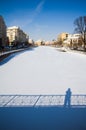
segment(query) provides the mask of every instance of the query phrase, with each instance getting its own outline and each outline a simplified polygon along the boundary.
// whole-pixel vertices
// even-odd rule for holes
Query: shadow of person
[[[64,101],[64,107],[66,107],[70,108],[71,106],[71,95],[72,93],[70,88],[68,88],[68,91],[67,89]]]

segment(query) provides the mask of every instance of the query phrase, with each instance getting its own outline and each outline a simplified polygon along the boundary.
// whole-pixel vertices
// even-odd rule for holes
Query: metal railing
[[[0,95],[0,107],[25,107],[23,106],[30,107],[45,107],[49,106],[47,107],[51,106],[53,107],[54,106],[59,107],[63,107],[64,105],[65,95]],[[71,107],[86,107],[86,95],[72,95],[71,98]]]

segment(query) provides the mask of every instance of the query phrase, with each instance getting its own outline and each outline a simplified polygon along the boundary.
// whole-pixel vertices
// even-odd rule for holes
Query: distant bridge
[[[65,95],[0,95],[0,107],[50,107],[48,106],[52,107],[54,106],[57,107],[63,107],[64,105],[64,103]],[[84,107],[85,109],[86,105],[86,95],[72,95],[71,98],[71,107]]]

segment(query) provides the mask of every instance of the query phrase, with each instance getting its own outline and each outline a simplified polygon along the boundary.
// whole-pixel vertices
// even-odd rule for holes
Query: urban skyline
[[[8,0],[6,1],[1,1],[0,4],[1,5],[0,10],[0,15],[2,15],[4,17],[7,27],[14,26],[18,26],[24,30],[30,37],[31,39],[36,40],[40,39],[47,40],[51,40],[56,39],[58,34],[62,32],[73,33],[74,31],[74,27],[73,23],[76,18],[80,16],[84,16],[86,11],[85,4],[86,6],[86,1],[84,0],[70,0],[72,1],[65,0],[59,1],[61,0],[25,0],[19,1],[15,0],[15,1]]]

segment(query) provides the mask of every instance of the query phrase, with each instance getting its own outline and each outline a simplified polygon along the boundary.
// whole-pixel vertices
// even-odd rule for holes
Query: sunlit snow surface
[[[33,48],[32,50],[29,50],[16,55],[12,58],[6,63],[2,65],[0,65],[0,94],[26,94],[30,95],[45,94],[65,94],[65,90],[66,92],[67,88],[71,88],[72,93],[75,94],[86,94],[86,57],[85,55],[71,52],[63,52],[59,51],[55,48],[51,47],[40,46],[40,47]]]

